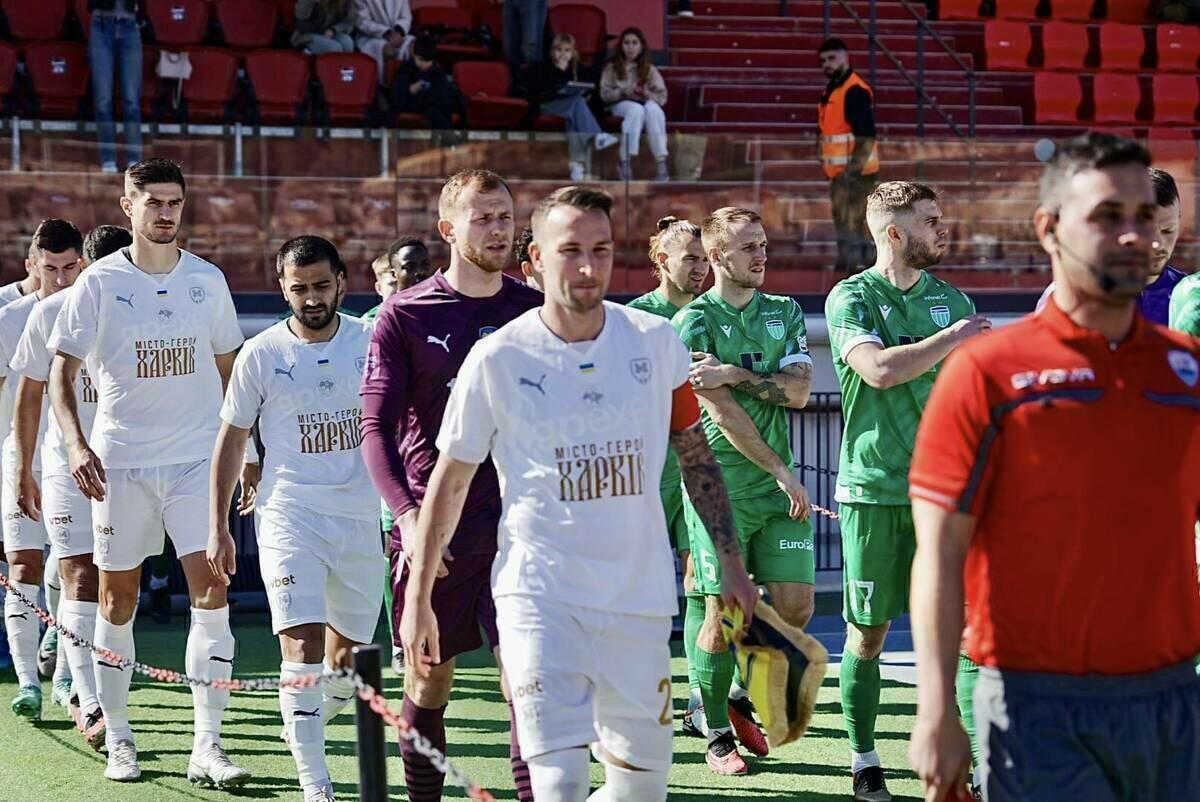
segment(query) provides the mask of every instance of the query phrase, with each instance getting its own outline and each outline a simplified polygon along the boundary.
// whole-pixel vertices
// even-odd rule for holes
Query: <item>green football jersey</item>
[[[825,311],[835,369],[841,389],[844,426],[835,496],[837,502],[908,505],[908,476],[918,425],[940,365],[904,384],[883,390],[871,387],[845,362],[845,355],[858,345],[872,341],[886,348],[915,343],[936,334],[957,321],[976,312],[971,298],[927,272],[906,292],[902,292],[872,268],[838,283],[826,299]]]
[[[682,309],[671,321],[690,351],[713,354],[723,363],[736,365],[758,374],[773,374],[792,364],[810,363],[803,312],[793,298],[757,292],[745,309],[737,310],[728,304],[712,289]],[[777,490],[776,480],[735,449],[705,413],[703,423],[709,443],[720,466],[731,499],[755,498]],[[765,443],[790,467],[792,463],[787,408],[767,403],[730,387],[733,396],[749,415]]]
[[[656,289],[632,300],[628,303],[629,307],[641,310],[671,320],[680,309],[668,300]],[[668,446],[666,461],[663,469],[660,488],[674,488],[680,484],[681,478],[677,457],[673,449]]]
[[[1182,279],[1173,290],[1170,298],[1169,311],[1169,327],[1191,334],[1195,336],[1200,336],[1200,274],[1193,274]]]

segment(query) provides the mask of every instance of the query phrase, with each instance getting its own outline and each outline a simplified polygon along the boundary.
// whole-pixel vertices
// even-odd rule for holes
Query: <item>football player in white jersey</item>
[[[675,448],[688,492],[720,546],[725,604],[751,611],[758,593],[743,568],[723,480],[701,428],[698,403],[688,383],[689,353],[664,318],[603,301],[612,270],[611,198],[601,191],[567,186],[542,201],[533,214],[532,261],[543,280],[545,302],[474,345],[458,375],[437,442],[440,453],[419,518],[401,633],[410,670],[425,671],[438,660],[438,625],[429,600],[436,576],[455,567],[438,561],[457,522],[469,480],[490,452],[501,482],[503,506],[492,584],[505,651],[504,671],[516,707],[519,736],[538,802],[581,802],[588,798],[588,743],[605,768],[606,784],[590,798],[607,802],[663,802],[672,748],[672,709],[668,638],[676,606],[673,559],[658,487],[668,443]]]
[[[133,620],[143,559],[162,550],[164,529],[170,535],[188,582],[192,610],[185,660],[186,674],[201,679],[230,679],[235,651],[225,587],[206,565],[209,460],[216,437],[223,389],[243,338],[225,278],[219,269],[176,245],[185,194],[185,179],[177,164],[163,159],[148,159],[127,168],[121,207],[131,222],[134,244],[92,264],[71,292],[51,334],[50,398],[65,439],[71,473],[81,491],[93,501],[94,560],[99,570],[100,609],[95,632],[96,644],[123,657],[134,658]],[[195,739],[186,774],[193,783],[224,788],[244,784],[250,774],[232,763],[221,748],[220,729],[230,692],[199,684],[192,687]],[[97,693],[107,726],[108,763],[104,775],[118,782],[141,777],[127,707],[132,668],[96,659]],[[99,399],[92,432],[83,430],[75,390],[76,375],[86,358]]]
[[[221,411],[222,425],[213,455],[208,560],[213,573],[225,584],[236,569],[236,549],[228,527],[228,510],[242,464],[245,442],[256,419],[265,450],[263,473],[257,492],[256,521],[260,568],[283,658],[280,675],[283,680],[319,679],[324,671],[349,665],[353,646],[372,642],[382,599],[386,566],[373,507],[376,495],[360,453],[361,400],[358,393],[370,339],[370,328],[361,321],[337,312],[337,302],[346,280],[346,269],[333,245],[320,237],[303,236],[287,241],[278,253],[276,271],[292,315],[249,340],[238,356]],[[354,698],[353,682],[341,677],[308,686],[282,688],[279,694],[286,739],[295,758],[305,802],[330,802],[334,796],[324,752],[324,725]]]
[[[39,287],[39,279],[36,271],[26,261],[26,277],[0,287],[0,308],[24,296],[29,295],[37,291]]]
[[[31,269],[38,275],[39,290],[0,308],[0,389],[5,410],[16,410],[18,378],[27,364],[28,348],[22,350],[28,325],[42,301],[71,286],[79,275],[82,267],[82,235],[74,225],[65,220],[51,219],[42,222],[35,231],[30,250]],[[12,430],[13,417],[5,417],[0,426],[4,433],[3,452],[4,483],[0,496],[0,509],[3,515],[3,539],[11,580],[27,599],[36,600],[43,577],[47,530],[40,519],[26,514],[18,503],[20,480],[37,483],[40,473],[40,439],[45,430],[35,419],[20,445]],[[42,713],[42,695],[37,666],[37,652],[40,635],[40,620],[12,594],[4,602],[9,644],[20,688],[11,703],[13,713],[38,721]],[[33,400],[36,413],[44,419],[44,397],[40,392]],[[19,469],[24,465],[30,467],[27,473]]]

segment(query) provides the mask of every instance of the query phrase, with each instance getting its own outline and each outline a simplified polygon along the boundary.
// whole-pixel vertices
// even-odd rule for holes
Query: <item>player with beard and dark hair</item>
[[[438,232],[450,247],[450,265],[441,273],[393,297],[376,318],[363,386],[363,452],[373,480],[398,522],[393,531],[392,574],[395,592],[393,622],[399,621],[410,571],[400,555],[414,533],[419,511],[438,453],[434,444],[458,369],[475,342],[542,302],[541,293],[503,275],[511,260],[514,228],[512,196],[503,180],[491,171],[472,169],[455,174],[444,186],[439,202]],[[486,631],[493,650],[497,650],[496,613],[491,594],[491,570],[497,551],[497,529],[502,505],[496,475],[489,462],[472,480],[461,521],[448,548],[453,555],[432,593],[441,626],[440,653],[442,660],[428,675],[405,672],[404,720],[445,751],[444,712],[452,684],[456,655],[481,646],[480,626]],[[444,775],[401,740],[409,798],[416,802],[440,800]],[[528,770],[521,759],[514,727],[510,754],[520,800],[529,800]]]
[[[241,458],[256,419],[266,455],[255,508],[261,572],[283,658],[281,680],[318,680],[326,668],[331,672],[350,663],[352,647],[373,641],[386,565],[375,525],[374,492],[361,457],[359,382],[365,365],[370,327],[336,309],[344,289],[345,271],[334,245],[317,236],[301,236],[284,243],[276,259],[279,284],[293,315],[249,340],[237,357],[221,413],[223,423],[212,458],[208,560],[214,575],[227,585],[236,569],[236,550],[226,514],[242,467]],[[307,686],[282,688],[279,695],[286,738],[295,759],[306,802],[330,802],[334,797],[324,751],[324,726],[354,698],[353,684],[347,677],[330,678]]]
[[[907,476],[919,419],[942,361],[960,342],[992,327],[967,296],[925,270],[943,260],[948,233],[935,191],[919,183],[898,181],[882,183],[867,200],[867,220],[879,254],[875,266],[836,285],[825,301],[835,368],[841,388],[845,426],[836,493],[841,521],[844,561],[844,615],[849,629],[840,675],[842,706],[850,738],[854,799],[872,802],[890,800],[874,741],[880,694],[879,656],[891,621],[906,613],[915,537],[908,498]]]

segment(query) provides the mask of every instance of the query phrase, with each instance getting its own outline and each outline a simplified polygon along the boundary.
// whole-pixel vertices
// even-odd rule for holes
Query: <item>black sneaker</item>
[[[169,624],[172,615],[171,604],[171,598],[168,589],[164,587],[152,590],[150,593],[150,612],[153,621],[160,624]]]
[[[854,773],[852,786],[855,802],[892,802],[893,797],[887,789],[881,766],[871,766]]]

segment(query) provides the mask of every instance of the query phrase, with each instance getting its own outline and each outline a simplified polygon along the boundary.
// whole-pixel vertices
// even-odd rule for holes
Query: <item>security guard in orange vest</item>
[[[831,201],[838,248],[837,268],[851,270],[871,265],[875,262],[874,246],[865,229],[866,200],[878,181],[879,164],[871,87],[850,68],[846,45],[841,39],[831,38],[822,43],[818,52],[822,68],[829,81],[819,105],[820,157],[825,174],[831,181]]]

